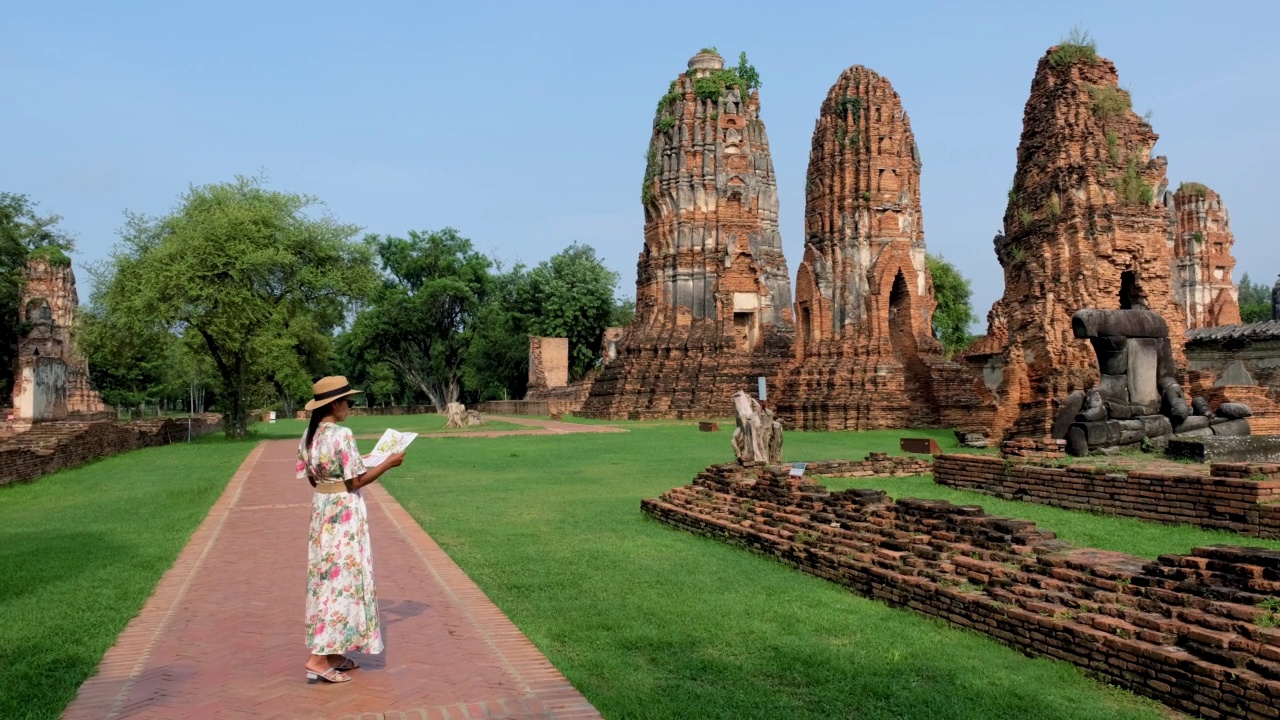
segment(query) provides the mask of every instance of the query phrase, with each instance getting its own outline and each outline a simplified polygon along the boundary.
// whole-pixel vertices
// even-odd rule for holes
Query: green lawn
[[[193,445],[179,444],[127,453],[10,488],[0,488],[0,668],[0,718],[57,718],[80,684],[91,674],[120,631],[138,611],[254,444],[209,438]]]
[[[995,718],[1160,718],[1166,713],[1159,705],[1094,682],[1067,664],[1025,657],[989,639],[864,598],[760,556],[658,524],[639,512],[639,500],[686,483],[707,464],[730,461],[731,421],[718,433],[699,433],[694,422],[620,423],[630,433],[467,440],[420,438],[402,468],[388,476],[388,488],[486,591],[608,718],[724,717]],[[200,442],[129,453],[0,491],[0,655],[7,676],[0,686],[0,718],[56,718],[154,587],[252,446],[208,437]],[[1280,547],[1279,543],[1016,503],[935,486],[925,478],[858,480],[900,495],[942,497],[1037,521],[1072,542],[1151,556],[1219,541]],[[956,443],[947,431],[882,431],[863,433],[787,433],[783,451],[787,460],[856,459],[873,450],[896,452],[899,436],[931,436],[949,450]],[[430,431],[418,421],[436,416],[354,418],[350,425],[360,434],[375,434],[387,426]],[[301,421],[257,426],[263,438],[301,436]],[[833,488],[856,483],[832,480]]]
[[[687,482],[708,463],[730,461],[729,430],[699,434],[695,423],[621,424],[632,433],[485,439],[486,453],[475,453],[472,445],[424,438],[422,452],[410,454],[404,467],[387,477],[388,488],[463,568],[608,718],[858,717],[875,718],[1159,718],[1166,712],[1157,704],[1099,684],[1068,664],[1026,657],[986,637],[853,595],[844,589],[743,550],[666,527],[641,514],[638,501]],[[949,431],[787,434],[784,449],[786,459],[860,458],[871,450],[896,451],[898,436],[929,434],[948,447],[956,443]],[[1086,517],[1100,529],[1125,527],[1108,518]]]
[[[1190,525],[1169,525],[1145,522],[1134,518],[1111,516],[1058,508],[1025,502],[1009,501],[976,492],[959,490],[935,484],[930,476],[904,478],[845,478],[815,479],[832,491],[853,487],[882,489],[892,498],[910,497],[943,499],[958,505],[981,505],[988,513],[1035,521],[1040,527],[1053,530],[1063,540],[1074,546],[1099,548],[1152,558],[1165,553],[1187,553],[1192,547],[1219,544],[1251,545],[1280,549],[1280,541],[1248,537],[1228,532],[1209,530]]]
[[[445,429],[446,416],[437,414],[417,414],[392,416],[351,416],[342,423],[358,436],[380,436],[386,429],[391,428],[401,431],[423,433],[448,432],[499,431],[528,429],[522,426],[503,421],[486,419],[483,425],[458,429]],[[307,427],[308,420],[286,419],[271,423],[259,422],[253,425],[252,430],[256,437],[262,439],[289,438],[301,438]]]

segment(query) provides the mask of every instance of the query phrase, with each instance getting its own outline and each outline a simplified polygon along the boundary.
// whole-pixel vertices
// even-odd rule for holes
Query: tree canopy
[[[1265,322],[1271,319],[1271,287],[1251,281],[1247,272],[1241,278],[1238,290],[1238,297],[1241,317],[1243,323]]]
[[[977,319],[972,309],[971,301],[972,293],[970,282],[950,263],[940,256],[929,254],[925,259],[932,279],[937,307],[933,317],[933,329],[935,337],[942,343],[948,355],[954,354],[968,346],[974,339],[968,329]]]
[[[519,294],[519,310],[527,319],[528,334],[549,337],[565,337],[569,340],[570,381],[580,380],[594,364],[598,356],[603,331],[615,317],[614,293],[619,274],[606,268],[590,246],[574,243],[529,272]]]
[[[348,362],[361,358],[370,369],[380,360],[396,368],[407,382],[422,392],[441,413],[461,396],[463,366],[473,336],[472,325],[492,286],[491,261],[473,248],[471,241],[450,227],[439,231],[409,232],[407,237],[369,237],[369,246],[375,250],[383,273],[383,284],[356,318],[342,347],[349,353]]]
[[[375,284],[369,247],[353,239],[359,230],[323,214],[315,218],[306,213],[320,204],[314,197],[266,189],[260,179],[241,177],[232,182],[191,187],[172,214],[154,218],[130,214],[118,244],[102,273],[104,283],[94,302],[119,330],[141,336],[162,331],[190,339],[211,362],[220,384],[220,404],[228,436],[245,435],[250,399],[262,383],[276,383],[285,390],[301,391],[303,382],[319,372],[320,359],[327,363],[327,334],[340,318],[344,304],[366,296]]]

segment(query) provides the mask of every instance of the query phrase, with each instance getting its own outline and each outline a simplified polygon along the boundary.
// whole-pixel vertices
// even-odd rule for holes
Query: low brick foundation
[[[557,407],[553,411],[552,404],[546,401],[512,400],[508,401],[489,401],[478,404],[475,409],[486,415],[516,415],[549,416],[552,412],[563,413],[567,411]]]
[[[588,397],[594,381],[594,375],[590,375],[586,378],[577,382],[554,388],[531,389],[525,394],[524,402],[543,402],[547,404],[550,413],[578,413]]]
[[[1065,440],[1058,440],[1051,438],[1045,438],[1038,440],[1031,438],[1018,438],[1004,441],[1000,445],[1001,455],[1007,457],[1041,458],[1050,459],[1063,459],[1067,457]]]
[[[1228,546],[1195,548],[1189,556],[1167,555],[1156,561],[1094,549],[1071,549],[1030,522],[986,515],[979,506],[958,507],[944,501],[904,499],[892,504],[881,490],[858,489],[829,493],[821,486],[788,478],[784,468],[714,466],[701,473],[693,484],[642,502],[642,510],[663,522],[774,556],[809,573],[849,587],[856,592],[988,634],[1024,652],[1059,658],[1098,673],[1112,682],[1182,710],[1212,718],[1280,718],[1280,552]]]
[[[934,459],[934,479],[938,484],[993,495],[1004,499],[1031,502],[1070,509],[1098,511],[1159,522],[1188,524],[1268,538],[1280,538],[1280,465],[1241,463],[1212,464],[1210,476],[1169,472],[1115,471],[1093,466],[1054,467],[986,456],[964,455],[943,455]]]
[[[857,477],[905,477],[931,474],[933,466],[932,460],[906,456],[891,456],[886,453],[872,452],[862,461],[837,460],[829,461],[818,461],[806,463],[805,474],[809,476],[836,477],[844,478]],[[721,474],[731,474],[741,471],[758,472],[764,465],[757,463],[750,463],[743,465],[734,463],[712,467]],[[774,471],[790,472],[791,465],[782,465]]]
[[[188,419],[143,419],[124,424],[112,421],[37,423],[31,430],[8,437],[0,445],[0,486],[30,480],[61,470],[80,466],[101,458],[127,451],[185,441],[188,436]],[[190,430],[196,437],[220,429],[221,418],[215,414],[195,417]]]

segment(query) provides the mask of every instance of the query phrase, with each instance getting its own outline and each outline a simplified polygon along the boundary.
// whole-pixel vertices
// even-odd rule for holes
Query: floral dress
[[[309,536],[305,638],[311,653],[320,655],[353,652],[377,654],[383,651],[374,581],[365,501],[358,491],[314,494]],[[333,423],[321,423],[315,434],[308,460],[304,450],[305,438],[300,442],[296,474],[298,480],[307,480],[309,467],[318,482],[338,482],[355,478],[366,470],[350,430]]]

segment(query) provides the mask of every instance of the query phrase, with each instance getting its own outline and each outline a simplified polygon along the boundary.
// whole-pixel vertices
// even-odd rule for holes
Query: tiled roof
[[[1193,329],[1186,333],[1186,345],[1213,344],[1229,340],[1244,341],[1257,341],[1280,340],[1280,321],[1273,320],[1264,322]]]

